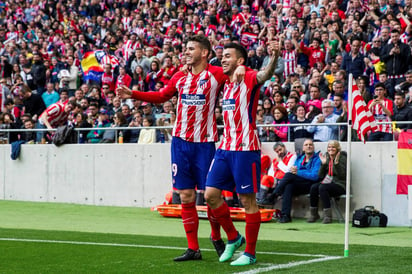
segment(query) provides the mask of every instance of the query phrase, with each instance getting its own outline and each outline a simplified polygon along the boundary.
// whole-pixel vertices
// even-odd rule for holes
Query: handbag
[[[355,210],[353,213],[352,222],[352,226],[355,227],[386,227],[387,225],[388,220],[387,216],[383,213],[381,213],[376,209],[372,206],[366,206],[366,207],[359,209]]]

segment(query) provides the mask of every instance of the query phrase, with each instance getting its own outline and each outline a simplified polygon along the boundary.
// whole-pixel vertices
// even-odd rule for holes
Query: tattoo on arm
[[[269,63],[263,71],[259,71],[257,74],[257,82],[260,84],[262,84],[271,77],[274,73],[278,61],[278,57],[280,56],[272,56]]]

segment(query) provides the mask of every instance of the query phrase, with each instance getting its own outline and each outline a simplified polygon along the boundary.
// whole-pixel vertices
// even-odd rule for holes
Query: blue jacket
[[[315,182],[319,180],[319,175],[318,175],[321,165],[321,161],[319,157],[319,151],[312,156],[306,164],[303,164],[305,158],[305,154],[300,155],[297,159],[295,163],[295,166],[297,166],[297,175],[301,177]]]

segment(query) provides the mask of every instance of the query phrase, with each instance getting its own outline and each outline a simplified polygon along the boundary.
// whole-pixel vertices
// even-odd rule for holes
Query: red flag
[[[353,123],[352,124],[352,128],[356,130],[358,134],[359,139],[365,143],[365,135],[370,131],[375,132],[378,128],[375,120],[370,111],[367,107],[366,104],[355,83],[353,81],[352,86],[352,119]]]

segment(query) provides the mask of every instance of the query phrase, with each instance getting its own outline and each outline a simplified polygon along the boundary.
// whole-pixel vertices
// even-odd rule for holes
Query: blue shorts
[[[223,190],[233,191],[236,186],[236,192],[241,194],[256,193],[260,190],[261,155],[261,151],[229,151],[218,149],[213,160],[210,171],[207,178],[206,186],[217,188]]]
[[[173,137],[171,145],[172,173],[173,183],[173,187],[179,190],[188,189],[193,189],[204,190],[205,188],[206,178],[215,153],[215,143],[211,142],[203,143],[188,142],[178,137]]]

